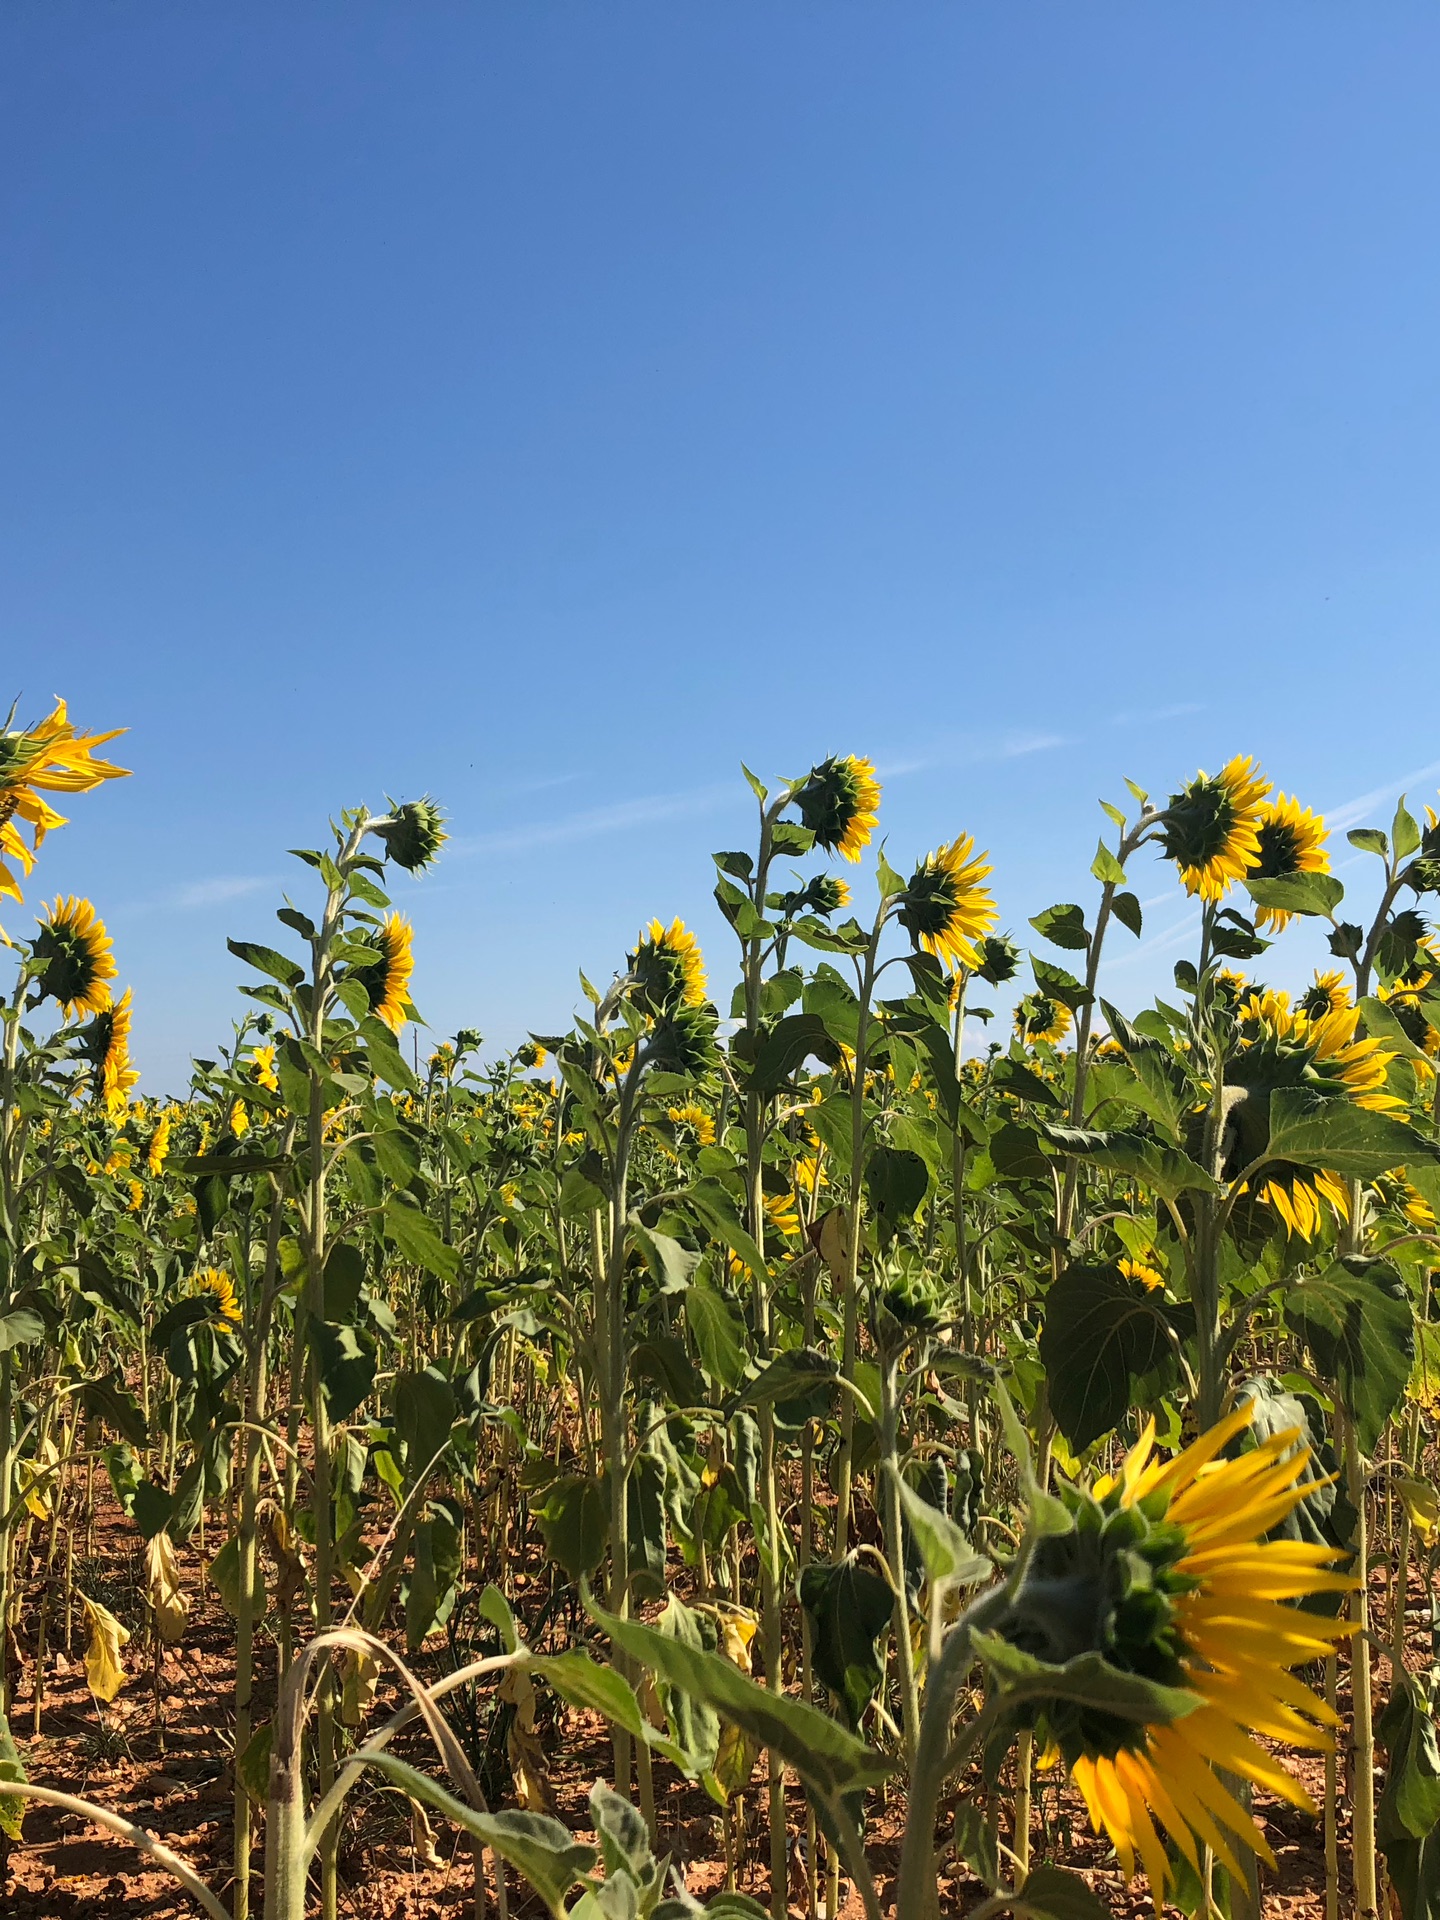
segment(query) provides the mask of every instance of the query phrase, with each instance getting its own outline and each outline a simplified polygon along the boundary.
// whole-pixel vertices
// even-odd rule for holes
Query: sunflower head
[[[103,1102],[110,1118],[117,1122],[125,1119],[130,1093],[141,1075],[130,1066],[129,1041],[132,1018],[131,992],[128,988],[119,1000],[101,1008],[79,1032],[76,1043],[79,1054],[92,1066],[94,1095]]]
[[[1015,1008],[1014,1023],[1016,1034],[1025,1044],[1059,1045],[1068,1033],[1072,1023],[1071,1013],[1063,1004],[1043,994],[1036,992],[1025,996]]]
[[[99,1011],[110,1003],[109,981],[117,974],[111,939],[90,902],[76,897],[57,898],[41,924],[32,947],[33,965],[43,996],[54,999],[67,1016]]]
[[[1348,1009],[1351,1003],[1349,987],[1340,971],[1331,970],[1323,972],[1316,970],[1311,985],[1300,994],[1296,1004],[1299,1012],[1309,1021],[1317,1021],[1332,1013]]]
[[[275,1063],[277,1050],[274,1045],[257,1046],[252,1053],[250,1063],[250,1077],[255,1084],[271,1092],[279,1091],[279,1081]]]
[[[389,818],[374,829],[385,846],[387,858],[409,873],[421,872],[434,861],[448,836],[443,829],[443,815],[433,801],[427,796],[415,801],[393,806]]]
[[[147,1152],[147,1168],[152,1178],[159,1175],[168,1156],[172,1121],[168,1112],[162,1111],[150,1140]]]
[[[66,822],[41,796],[44,790],[77,793],[91,790],[107,779],[124,776],[127,770],[96,757],[96,749],[118,735],[118,731],[87,736],[78,734],[69,721],[65,703],[58,700],[50,716],[30,729],[0,726],[0,895],[21,899],[19,882],[6,861],[12,859],[24,874],[32,871],[35,856],[47,832]],[[21,824],[29,827],[31,836],[28,845],[21,833]]]
[[[917,944],[944,964],[974,969],[979,958],[975,943],[991,931],[999,915],[992,896],[982,883],[992,870],[985,855],[976,855],[973,838],[963,835],[922,859],[899,896],[898,919]]]
[[[1222,1457],[1250,1424],[1254,1407],[1247,1402],[1166,1465],[1155,1460],[1153,1421],[1116,1473],[1071,1496],[1073,1527],[1040,1542],[997,1633],[1009,1650],[980,1647],[1003,1685],[1020,1655],[1028,1691],[1048,1668],[1055,1689],[1012,1710],[1016,1724],[1039,1725],[1043,1745],[1055,1746],[1083,1794],[1095,1829],[1110,1836],[1127,1879],[1143,1864],[1158,1912],[1176,1877],[1161,1832],[1197,1871],[1200,1845],[1208,1845],[1231,1873],[1239,1875],[1238,1848],[1272,1859],[1266,1840],[1221,1775],[1237,1776],[1312,1812],[1309,1796],[1258,1738],[1326,1749],[1337,1716],[1291,1671],[1320,1659],[1354,1626],[1297,1609],[1291,1602],[1353,1588],[1353,1579],[1329,1569],[1342,1555],[1330,1547],[1273,1535],[1315,1485],[1295,1432],[1275,1434],[1235,1458]],[[1083,1683],[1070,1662],[1084,1661]]]
[[[647,1011],[657,1015],[704,1006],[706,995],[706,980],[703,959],[697,938],[678,917],[667,927],[658,919],[652,920],[628,958],[634,1000]]]
[[[518,1065],[524,1069],[542,1069],[549,1057],[546,1048],[538,1042],[532,1040],[522,1044],[517,1050],[515,1057]]]
[[[1324,873],[1330,870],[1325,844],[1326,832],[1323,818],[1300,806],[1299,801],[1281,794],[1260,804],[1257,817],[1257,855],[1246,877],[1250,879],[1284,878],[1307,872]],[[1293,915],[1277,908],[1259,908],[1254,919],[1257,927],[1279,933],[1288,925]]]
[[[881,788],[870,760],[853,756],[831,757],[814,766],[794,796],[804,826],[814,834],[816,842],[825,850],[839,852],[847,861],[858,861],[877,824]]]
[[[1259,856],[1261,806],[1270,789],[1252,758],[1236,757],[1215,777],[1202,772],[1168,800],[1160,836],[1163,856],[1175,862],[1187,892],[1211,903],[1219,902],[1231,884],[1252,870]]]
[[[195,1273],[193,1284],[195,1294],[211,1298],[217,1318],[231,1326],[238,1325],[243,1316],[232,1278],[227,1272],[213,1268],[207,1268]]]
[[[699,1146],[708,1146],[714,1144],[716,1137],[715,1121],[706,1110],[693,1102],[687,1102],[683,1105],[668,1107],[666,1116],[673,1125],[690,1130]]]
[[[413,970],[413,926],[400,913],[392,911],[386,914],[380,925],[373,930],[369,942],[380,954],[377,960],[352,970],[351,975],[364,989],[372,1013],[395,1033],[405,1024],[409,1002],[408,987]]]

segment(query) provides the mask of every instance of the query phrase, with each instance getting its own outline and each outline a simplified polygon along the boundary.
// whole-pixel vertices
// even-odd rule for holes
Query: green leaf
[[[407,1485],[412,1484],[428,1469],[447,1444],[458,1412],[454,1393],[449,1381],[433,1366],[419,1371],[402,1371],[396,1374],[393,1390],[393,1419],[395,1431],[404,1448]]]
[[[1093,1165],[1134,1176],[1152,1187],[1159,1195],[1172,1200],[1187,1190],[1214,1194],[1220,1191],[1218,1184],[1184,1152],[1144,1135],[1122,1131],[1097,1131],[1049,1123],[1042,1128],[1045,1135],[1059,1150],[1086,1160]]]
[[[328,1250],[325,1261],[323,1284],[324,1317],[327,1321],[342,1323],[351,1321],[358,1303],[366,1272],[364,1256],[358,1248],[348,1243],[336,1241]]]
[[[1401,795],[1392,823],[1391,835],[1396,861],[1403,861],[1418,850],[1421,844],[1421,833],[1417,823],[1405,805],[1405,796]]]
[[[244,1750],[237,1758],[235,1766],[236,1775],[252,1804],[263,1812],[267,1808],[270,1763],[273,1740],[273,1722],[266,1721],[256,1728]]]
[[[1389,853],[1389,845],[1386,834],[1378,829],[1362,828],[1349,831],[1346,837],[1350,844],[1360,850],[1373,853],[1383,858],[1387,858]]]
[[[322,1382],[331,1419],[337,1423],[347,1420],[369,1395],[373,1387],[376,1367],[376,1349],[374,1340],[364,1329],[311,1319],[310,1333],[318,1354]]]
[[[462,1569],[460,1528],[445,1506],[436,1503],[414,1529],[414,1556],[406,1602],[406,1635],[408,1651],[415,1653],[432,1630],[445,1624],[453,1608]]]
[[[492,1583],[486,1586],[481,1595],[478,1605],[481,1616],[495,1626],[500,1634],[503,1652],[514,1653],[520,1645],[520,1636],[513,1611],[503,1592]]]
[[[924,1499],[892,1468],[899,1492],[903,1516],[923,1560],[932,1592],[932,1605],[939,1590],[954,1585],[970,1585],[984,1579],[993,1571],[991,1561],[975,1551],[964,1532],[951,1518]]]
[[[1346,1256],[1333,1262],[1323,1274],[1303,1281],[1284,1296],[1285,1323],[1308,1344],[1322,1375],[1338,1389],[1354,1421],[1357,1442],[1362,1453],[1371,1453],[1404,1393],[1415,1351],[1413,1310],[1405,1284],[1396,1268],[1385,1260]]]
[[[999,1633],[977,1630],[973,1636],[974,1651],[994,1676],[1007,1705],[1012,1708],[1030,1701],[1059,1700],[1142,1724],[1167,1724],[1186,1715],[1202,1704],[1199,1695],[1186,1689],[1169,1687],[1112,1666],[1097,1652],[1086,1652],[1064,1663],[1046,1662],[1010,1642]]]
[[[759,1686],[723,1656],[686,1645],[636,1621],[619,1619],[603,1611],[587,1596],[587,1611],[625,1653],[676,1688],[707,1704],[793,1768],[832,1809],[846,1793],[878,1782],[892,1772],[894,1763],[809,1704]]]
[[[1112,1263],[1075,1263],[1062,1273],[1047,1295],[1038,1349],[1049,1386],[1050,1408],[1069,1445],[1078,1452],[1120,1424],[1131,1403],[1131,1378],[1147,1374],[1173,1352],[1164,1320],[1141,1283],[1124,1277]]]
[[[569,1705],[598,1713],[646,1743],[693,1777],[698,1770],[687,1752],[645,1720],[632,1686],[614,1667],[600,1664],[582,1649],[573,1649],[555,1656],[540,1657],[531,1662],[530,1671],[540,1675]]]
[[[1089,1886],[1080,1873],[1053,1866],[1041,1866],[1032,1871],[1012,1902],[1013,1910],[1034,1920],[1111,1920],[1110,1910]]]
[[[595,1570],[603,1557],[609,1533],[609,1507],[603,1483],[598,1478],[581,1475],[568,1475],[555,1478],[531,1504],[545,1542],[547,1554],[575,1581]]]
[[[1379,1837],[1427,1838],[1440,1822],[1440,1746],[1427,1692],[1416,1674],[1406,1673],[1396,1679],[1387,1706],[1377,1722],[1376,1732],[1390,1754],[1390,1764],[1377,1818]]]
[[[409,1194],[395,1194],[385,1203],[384,1214],[385,1229],[405,1259],[444,1280],[453,1280],[458,1272],[459,1258],[454,1248],[446,1245],[436,1229]]]
[[[754,1274],[764,1274],[766,1270],[764,1259],[752,1237],[741,1224],[732,1199],[727,1189],[716,1180],[704,1179],[692,1186],[686,1197],[710,1232],[741,1259],[742,1263]]]
[[[26,1783],[27,1777],[4,1712],[0,1710],[0,1787],[5,1782]],[[25,1801],[18,1796],[5,1794],[0,1790],[0,1831],[13,1845],[21,1844]]]
[[[732,1390],[738,1386],[745,1367],[744,1326],[735,1310],[723,1295],[702,1280],[691,1285],[685,1296],[685,1316],[705,1373],[723,1388]]]
[[[806,1059],[812,1055],[831,1065],[837,1057],[837,1049],[825,1022],[818,1013],[804,1012],[783,1017],[761,1041],[746,1083],[750,1091],[763,1097],[773,1094],[789,1080]]]
[[[45,1332],[45,1321],[34,1309],[27,1307],[16,1307],[4,1314],[0,1314],[0,1353],[35,1343],[43,1339]]]
[[[591,1871],[598,1858],[596,1848],[576,1842],[568,1829],[547,1815],[521,1811],[481,1813],[460,1801],[424,1773],[384,1750],[368,1750],[366,1758],[413,1798],[430,1805],[489,1847],[528,1881],[555,1920],[564,1920],[566,1894]]]
[[[1031,964],[1037,987],[1042,994],[1061,1003],[1074,1013],[1093,1001],[1094,995],[1073,976],[1064,970],[1049,963],[1032,953]]]
[[[392,1030],[374,1016],[361,1019],[359,1023],[360,1034],[365,1043],[371,1067],[376,1076],[390,1086],[406,1092],[417,1092],[420,1084],[411,1068],[401,1055]]]
[[[1111,909],[1114,916],[1137,938],[1141,935],[1143,928],[1143,910],[1137,896],[1133,892],[1128,891],[1115,894],[1111,902]]]
[[[278,981],[284,987],[292,989],[304,979],[304,970],[296,963],[270,947],[258,943],[227,939],[228,950],[246,964]]]
[[[682,1293],[689,1287],[692,1276],[702,1256],[697,1251],[685,1247],[672,1236],[647,1227],[638,1222],[632,1222],[630,1231],[662,1293]]]
[[[1365,1034],[1383,1041],[1386,1048],[1394,1051],[1409,1059],[1429,1062],[1429,1057],[1411,1039],[1389,1005],[1371,996],[1361,998],[1358,1004]]]
[[[1335,875],[1321,873],[1305,872],[1274,878],[1253,878],[1245,881],[1246,888],[1258,907],[1290,913],[1329,918],[1344,898],[1344,885]]]
[[[206,1578],[215,1588],[225,1609],[233,1617],[238,1617],[240,1601],[240,1544],[238,1535],[232,1534],[210,1561],[206,1570]]]
[[[922,1157],[907,1149],[879,1146],[872,1151],[866,1174],[866,1189],[884,1239],[892,1236],[902,1222],[912,1217],[924,1199],[929,1181],[928,1171]]]
[[[1302,1088],[1278,1088],[1270,1096],[1268,1158],[1319,1167],[1346,1177],[1368,1179],[1414,1161],[1440,1162],[1440,1148],[1398,1118],[1355,1106],[1348,1099],[1322,1096]]]
[[[1060,904],[1049,907],[1030,919],[1030,923],[1045,939],[1062,948],[1083,951],[1089,948],[1091,936],[1086,927],[1082,908],[1075,904]]]
[[[784,1351],[771,1360],[756,1378],[748,1382],[736,1398],[727,1401],[725,1411],[728,1416],[743,1408],[798,1398],[833,1386],[839,1376],[839,1368],[832,1358],[813,1349],[803,1347]]]
[[[1097,851],[1090,868],[1091,876],[1103,884],[1123,886],[1126,879],[1125,871],[1118,858],[1101,839],[1097,845]]]
[[[840,1705],[852,1729],[857,1729],[879,1686],[884,1668],[875,1643],[893,1620],[895,1601],[889,1584],[853,1552],[837,1563],[812,1562],[801,1571],[798,1596],[811,1619],[815,1672]]]

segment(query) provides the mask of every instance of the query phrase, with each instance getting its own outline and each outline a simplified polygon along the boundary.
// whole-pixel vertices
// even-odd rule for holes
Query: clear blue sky
[[[128,724],[129,780],[81,802],[47,847],[30,896],[83,889],[111,922],[149,1091],[176,1086],[240,1008],[225,934],[272,939],[287,846],[314,843],[333,809],[431,789],[451,812],[455,843],[437,873],[401,893],[418,926],[417,1002],[437,1030],[473,1022],[495,1043],[566,1020],[579,968],[606,979],[644,916],[684,913],[727,965],[707,854],[749,831],[739,764],[794,774],[827,750],[870,753],[886,776],[884,822],[897,866],[963,828],[992,849],[1006,923],[1089,890],[1100,793],[1121,797],[1124,773],[1161,791],[1241,750],[1310,804],[1381,818],[1402,778],[1421,802],[1440,780],[1435,684],[1440,578],[1440,15],[1432,5],[905,3],[227,0],[11,0],[0,19],[0,680],[33,717],[61,692],[84,725]],[[1165,981],[1184,909],[1162,897],[1115,987],[1129,999]]]

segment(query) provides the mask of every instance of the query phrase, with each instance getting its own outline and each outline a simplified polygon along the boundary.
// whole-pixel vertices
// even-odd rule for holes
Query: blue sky
[[[1440,782],[1432,684],[1440,594],[1439,15],[1429,6],[916,3],[510,4],[12,0],[0,20],[0,682],[31,718],[62,692],[84,725],[126,724],[131,779],[83,801],[46,848],[29,897],[84,890],[111,923],[149,1091],[177,1086],[241,1007],[224,936],[276,938],[272,908],[304,875],[284,857],[344,804],[431,790],[450,811],[455,842],[435,874],[400,893],[418,928],[417,1002],[437,1030],[475,1023],[497,1044],[567,1019],[578,967],[603,980],[651,913],[691,918],[728,972],[707,855],[749,831],[739,764],[793,774],[830,749],[872,754],[886,778],[884,823],[897,866],[962,829],[992,850],[1005,922],[1089,893],[1100,794],[1122,798],[1125,773],[1160,791],[1243,750],[1309,804],[1382,820],[1403,780],[1420,803]],[[1111,982],[1127,1003],[1163,986],[1185,943],[1183,900],[1146,864],[1147,932]],[[1275,977],[1309,966],[1303,938],[1274,955]]]

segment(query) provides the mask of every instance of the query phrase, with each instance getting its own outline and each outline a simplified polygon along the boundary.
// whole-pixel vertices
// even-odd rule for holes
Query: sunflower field
[[[753,790],[752,844],[713,854],[727,951],[658,916],[625,954],[590,956],[581,1017],[494,1060],[473,1029],[419,1044],[412,931],[386,888],[444,859],[444,816],[428,798],[346,811],[301,852],[274,926],[228,942],[240,998],[233,1029],[174,1100],[141,1092],[103,901],[25,905],[65,804],[103,805],[113,733],[80,733],[63,705],[0,733],[0,893],[5,909],[0,1115],[0,1895],[19,1913],[205,1913],[226,1920],[465,1912],[581,1920],[853,1920],[1291,1912],[1440,1920],[1436,1431],[1440,1413],[1440,946],[1425,909],[1440,887],[1437,815],[1354,831],[1350,889],[1332,871],[1325,824],[1241,757],[1158,798],[1127,782],[1073,901],[1036,910],[1020,943],[1000,926],[987,856],[962,832],[897,870],[877,845],[882,791],[868,760],[840,756]],[[1123,1009],[1104,997],[1103,960],[1138,937],[1157,870],[1198,903],[1198,933],[1165,998]],[[112,1861],[108,1901],[83,1906],[26,1864],[55,1833],[87,1833]],[[210,1784],[204,1836],[166,1824],[165,1769]],[[1334,963],[1307,981],[1281,947],[1300,921],[1321,922]],[[96,1785],[108,1755],[151,1781],[119,1805]],[[202,1650],[220,1690],[182,1737]]]

